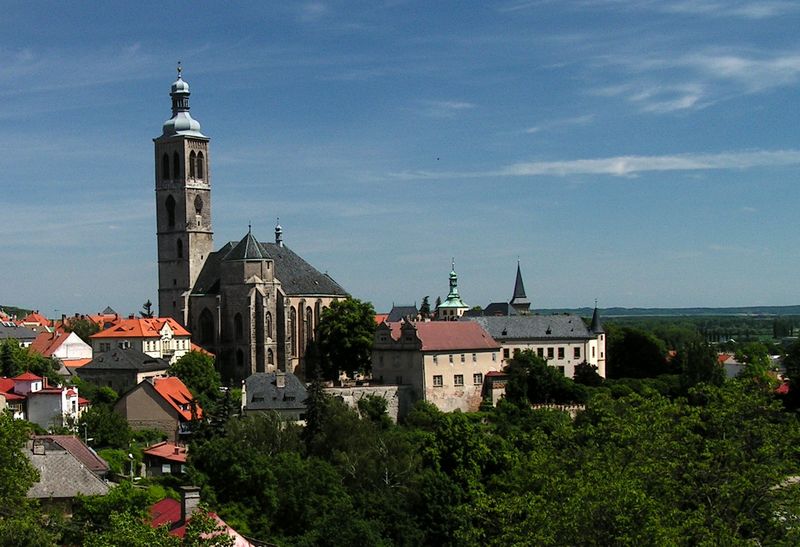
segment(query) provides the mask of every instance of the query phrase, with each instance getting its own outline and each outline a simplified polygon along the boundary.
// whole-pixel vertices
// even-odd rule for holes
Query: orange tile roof
[[[38,334],[35,340],[31,343],[30,348],[33,351],[45,357],[51,357],[53,354],[67,338],[68,334],[66,335],[62,332],[54,332],[52,333],[43,331]]]
[[[144,454],[156,457],[178,463],[186,463],[187,457],[187,447],[178,445],[175,442],[164,441],[146,448],[143,452]]]
[[[61,361],[64,366],[68,368],[78,368],[83,366],[87,364],[93,360],[90,358],[86,358],[82,359],[62,359]]]
[[[192,342],[190,346],[191,351],[195,351],[209,356],[211,357],[215,357],[215,355],[209,351],[196,344]]]
[[[451,351],[481,349],[497,349],[501,347],[478,323],[471,321],[435,321],[431,322],[420,322],[414,323],[418,336],[422,343],[422,351]],[[403,323],[385,323],[391,327],[392,339],[399,340]]]
[[[172,318],[136,318],[132,319],[122,319],[115,323],[107,329],[91,336],[92,339],[120,338],[151,338],[160,336],[160,331],[164,324],[168,323],[175,336],[190,336],[189,332]]]
[[[21,320],[22,322],[28,324],[36,324],[42,326],[49,326],[51,322],[45,317],[37,312],[33,312]]]
[[[384,322],[388,319],[389,314],[376,314],[375,317],[375,322],[376,324],[380,324]]]
[[[167,377],[161,378],[157,377],[152,379],[152,384],[156,391],[160,395],[174,408],[178,411],[185,420],[189,421],[193,419],[192,412],[192,406],[193,397],[191,393],[182,381],[176,377]],[[202,417],[202,410],[199,404],[195,403],[198,418]]]
[[[34,374],[30,372],[26,372],[12,378],[13,380],[18,381],[31,381],[42,380],[43,378]]]

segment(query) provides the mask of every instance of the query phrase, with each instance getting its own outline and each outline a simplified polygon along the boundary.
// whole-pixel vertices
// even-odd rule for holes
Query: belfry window
[[[234,334],[237,341],[241,340],[243,337],[243,322],[241,314],[237,313],[234,317]]]
[[[180,160],[180,156],[177,151],[173,155],[173,179],[180,179],[181,175]]]
[[[195,178],[195,153],[193,150],[190,154],[189,160],[190,178]]]
[[[176,250],[177,258],[183,258],[183,243],[181,239],[178,239],[176,245]]]
[[[168,227],[175,227],[175,212],[176,202],[173,196],[169,195],[166,200],[165,204],[167,215]]]
[[[164,153],[162,159],[162,179],[167,181],[170,177],[170,172],[169,159],[168,154]]]
[[[195,211],[197,215],[201,215],[202,214],[203,206],[203,201],[202,199],[198,194],[195,198],[194,203]]]
[[[203,179],[205,170],[204,167],[204,155],[202,152],[198,152],[196,162],[196,177],[199,179]]]

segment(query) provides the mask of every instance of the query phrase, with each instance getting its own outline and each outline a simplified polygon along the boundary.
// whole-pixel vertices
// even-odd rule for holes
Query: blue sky
[[[108,304],[123,313],[136,312],[145,300],[157,301],[153,144],[170,112],[169,88],[179,59],[192,92],[192,113],[210,138],[215,246],[243,237],[250,221],[258,238],[271,241],[278,216],[288,245],[359,298],[372,301],[379,310],[446,295],[451,257],[455,257],[463,299],[472,306],[510,299],[518,258],[535,307],[625,306],[797,305],[799,260],[797,238],[800,203],[800,2],[776,0],[589,0],[445,2],[398,1],[205,3],[164,2],[45,3],[4,3],[0,21],[0,200],[4,232],[0,245],[3,268],[0,303],[40,309],[45,314],[99,311]]]

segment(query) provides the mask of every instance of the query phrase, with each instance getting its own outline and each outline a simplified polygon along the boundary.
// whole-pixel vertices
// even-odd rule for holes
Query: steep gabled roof
[[[245,237],[226,254],[223,260],[228,261],[237,261],[242,260],[246,261],[255,260],[270,260],[271,256],[261,243],[259,243],[249,230]]]
[[[42,499],[74,498],[78,495],[104,495],[108,493],[109,486],[98,477],[71,453],[60,447],[56,449],[45,449],[44,454],[34,454],[32,448],[25,449],[25,454],[31,461],[32,465],[39,471],[39,480],[28,490],[27,498]]]
[[[92,339],[120,338],[147,338],[160,337],[160,332],[164,325],[168,324],[175,336],[190,336],[190,333],[176,321],[172,318],[160,318],[142,318],[124,319],[120,320],[107,329],[91,336]]]
[[[156,392],[180,414],[182,418],[188,421],[193,420],[192,411],[193,396],[190,391],[180,379],[176,377],[166,377],[164,378],[152,378],[152,384]],[[202,417],[202,410],[198,404],[194,402],[198,418]]]
[[[399,306],[395,305],[392,309],[388,315],[387,322],[397,322],[407,317],[416,318],[419,312],[416,306]]]
[[[117,348],[112,350],[95,354],[91,361],[80,368],[79,374],[83,371],[106,370],[134,370],[138,372],[152,372],[161,370],[165,370],[169,367],[169,363],[162,359],[152,357],[149,355],[133,348]]]
[[[293,373],[273,373],[256,373],[248,377],[245,381],[246,400],[245,405],[247,410],[281,410],[304,409],[307,396],[307,390],[301,381]],[[282,374],[284,379],[284,387],[278,387],[277,382],[278,374]]]
[[[73,435],[37,435],[33,437],[34,441],[39,439],[59,446],[74,456],[81,463],[94,473],[102,476],[109,471],[109,465],[77,437]]]
[[[18,381],[39,381],[43,380],[43,378],[32,373],[28,371],[23,373],[12,378],[13,380]]]
[[[275,266],[275,276],[280,282],[285,293],[289,295],[322,295],[347,296],[348,294],[342,287],[327,274],[323,274],[286,246],[262,242],[262,244],[273,258]]]
[[[500,345],[479,324],[468,321],[433,321],[431,322],[415,322],[413,326],[422,344],[421,351],[449,351],[486,350],[499,349]],[[394,340],[399,340],[402,335],[404,323],[387,323],[391,329],[391,335]]]

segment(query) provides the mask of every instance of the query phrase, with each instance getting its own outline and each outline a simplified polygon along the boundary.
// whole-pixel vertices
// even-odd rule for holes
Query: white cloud
[[[321,2],[310,2],[303,4],[300,8],[300,20],[306,22],[312,22],[317,21],[328,14],[329,10],[328,6]]]
[[[442,118],[454,118],[457,114],[466,110],[474,109],[476,105],[470,102],[455,100],[441,100],[439,101],[422,101],[422,107],[419,112],[429,117]]]
[[[800,150],[789,150],[767,151],[750,151],[726,152],[714,154],[690,154],[651,156],[620,156],[604,158],[551,161],[521,162],[502,167],[494,171],[472,172],[436,172],[424,171],[393,173],[389,176],[403,180],[495,177],[516,177],[590,175],[631,176],[646,172],[688,171],[709,170],[744,169],[760,167],[800,165]]]
[[[594,119],[594,114],[587,114],[587,115],[544,121],[534,126],[525,129],[524,132],[529,134],[533,134],[553,129],[561,128],[566,126],[581,125],[585,125],[591,123]]]

